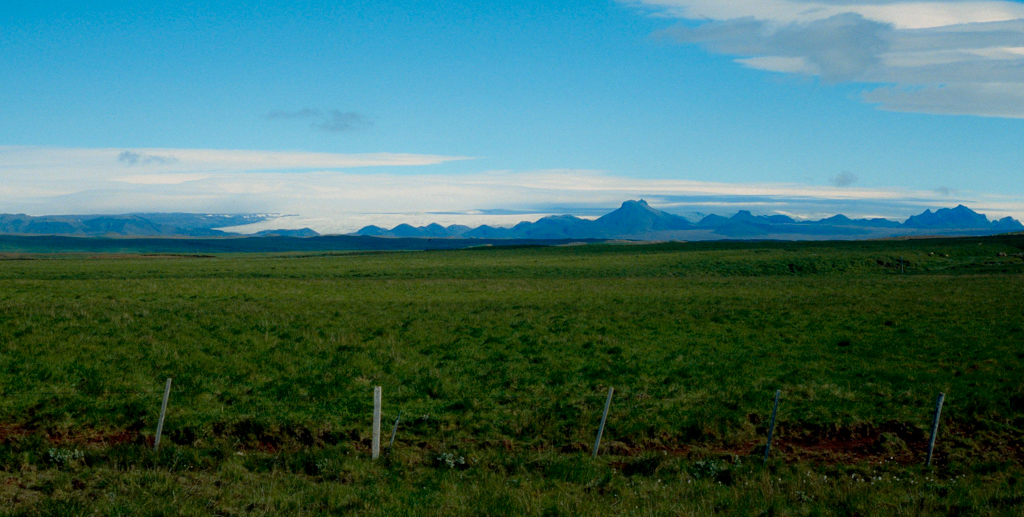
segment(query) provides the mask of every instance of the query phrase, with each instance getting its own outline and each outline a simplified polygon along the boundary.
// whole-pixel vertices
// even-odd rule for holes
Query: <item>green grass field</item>
[[[363,254],[218,255],[210,257],[5,254],[0,257],[0,514],[19,515],[505,515],[881,515],[1020,515],[1024,508],[1024,346],[1024,235],[986,238],[834,243],[733,243],[612,245]],[[385,441],[400,410],[402,417],[392,453],[376,463],[369,459],[373,386],[383,386]],[[935,396],[947,393],[933,469],[922,467]],[[775,389],[783,390],[772,460],[760,462]],[[599,459],[589,457],[608,386],[616,389]],[[174,379],[161,450],[151,450],[165,380]]]

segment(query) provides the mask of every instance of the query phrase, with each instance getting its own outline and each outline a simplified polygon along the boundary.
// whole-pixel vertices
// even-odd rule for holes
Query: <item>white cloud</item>
[[[186,173],[180,174],[170,173],[168,174],[149,174],[131,175],[111,178],[112,181],[117,181],[130,184],[151,185],[172,185],[207,179],[209,176],[205,174],[192,174]]]
[[[664,34],[681,42],[699,44],[715,52],[736,56],[737,62],[751,68],[780,73],[819,76],[827,81],[870,84],[864,99],[886,110],[1018,118],[1024,118],[1020,100],[1024,97],[1024,4],[1015,2],[959,0],[940,2],[838,2],[790,0],[639,0],[628,3],[652,9],[657,15],[689,20],[689,25],[666,30]]]
[[[697,20],[725,20],[749,17],[779,25],[813,22],[844,14],[857,14],[866,19],[888,24],[903,29],[921,29],[973,23],[990,23],[1024,19],[1024,5],[1007,1],[975,1],[971,0],[923,2],[888,1],[870,2],[822,2],[794,0],[634,0],[627,3],[655,8],[660,15]]]
[[[1024,85],[1013,83],[984,83],[974,84],[939,86],[931,86],[923,88],[907,87],[884,87],[863,93],[865,102],[874,103],[883,109],[892,111],[919,112],[958,115],[974,115],[1024,118]]]
[[[279,171],[292,171],[394,166],[423,166],[468,159],[464,157],[394,153],[343,154],[288,151],[213,150],[207,149],[96,149],[0,146],[0,174],[9,171],[38,173],[55,172],[80,176],[101,176],[129,171],[133,174],[144,172],[158,174],[166,172],[176,173]]]
[[[819,73],[818,69],[810,64],[804,57],[774,56],[757,57],[736,59],[737,62],[751,68],[774,72],[803,74],[808,75],[813,75]]]

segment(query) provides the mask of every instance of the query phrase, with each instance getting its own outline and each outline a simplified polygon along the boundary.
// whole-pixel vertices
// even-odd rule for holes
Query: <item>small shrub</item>
[[[79,463],[86,455],[79,449],[50,448],[47,453],[47,458],[50,463],[60,468],[69,468]]]
[[[468,467],[464,457],[451,452],[446,452],[438,455],[435,463],[438,468],[457,469],[462,470]]]
[[[690,474],[695,478],[700,479],[706,478],[711,479],[716,478],[722,470],[716,461],[708,459],[709,460],[700,460],[694,463],[690,470]]]

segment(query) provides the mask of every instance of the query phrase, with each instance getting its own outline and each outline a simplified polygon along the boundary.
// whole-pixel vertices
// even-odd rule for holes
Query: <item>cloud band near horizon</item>
[[[679,213],[692,212],[731,214],[743,208],[764,214],[781,213],[798,217],[817,218],[843,213],[852,217],[885,217],[901,219],[924,210],[965,204],[992,217],[1012,216],[1024,220],[1024,199],[943,188],[924,191],[895,187],[869,188],[852,186],[856,178],[851,174],[832,177],[830,186],[771,183],[741,184],[671,179],[639,179],[586,170],[492,171],[469,173],[424,172],[416,166],[440,165],[463,157],[403,154],[349,154],[177,149],[76,149],[0,147],[0,169],[6,181],[0,187],[0,212],[37,215],[151,212],[245,213],[278,213],[298,215],[286,221],[288,227],[307,226],[323,233],[344,233],[372,223],[385,226],[401,223],[488,224],[505,225],[558,213],[597,216],[618,206],[623,200],[645,198],[654,205]]]

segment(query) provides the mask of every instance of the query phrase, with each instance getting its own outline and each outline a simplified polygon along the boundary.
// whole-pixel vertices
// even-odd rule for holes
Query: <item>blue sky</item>
[[[507,224],[552,213],[594,215],[640,196],[669,211],[732,214],[738,209],[812,217],[838,214],[899,217],[961,202],[992,215],[1024,217],[1024,5],[1012,1],[860,2],[785,0],[699,0],[447,2],[132,2],[14,2],[0,4],[0,212],[53,213],[116,213],[146,211],[269,212],[297,215],[277,224],[345,232],[370,223],[427,222]]]

